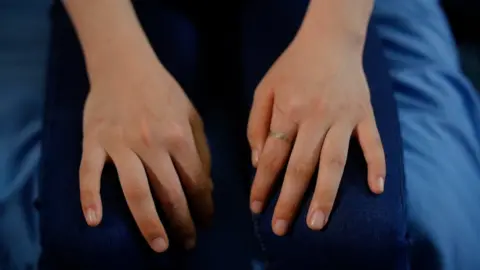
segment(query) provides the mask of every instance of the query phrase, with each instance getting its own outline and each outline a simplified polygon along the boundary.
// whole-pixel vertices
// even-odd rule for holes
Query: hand
[[[299,207],[316,167],[320,166],[315,189],[307,217],[307,225],[314,230],[321,230],[328,221],[340,183],[346,161],[349,144],[352,134],[357,136],[368,165],[368,183],[372,192],[382,194],[386,169],[384,153],[370,101],[369,90],[363,70],[361,50],[351,50],[346,46],[335,46],[326,41],[320,44],[298,36],[271,68],[256,89],[248,127],[248,137],[252,150],[252,161],[257,170],[251,192],[251,208],[254,213],[259,213],[264,209],[265,203],[279,172],[288,160],[285,177],[278,201],[275,208],[272,224],[274,234],[285,235]]]
[[[84,123],[83,154],[80,169],[80,187],[82,207],[88,224],[92,226],[99,224],[102,218],[102,205],[100,195],[100,181],[103,168],[107,158],[112,160],[117,169],[121,185],[130,210],[141,232],[154,251],[161,252],[165,251],[169,244],[168,237],[156,209],[150,188],[151,186],[174,231],[184,243],[186,248],[192,248],[195,243],[196,233],[191,214],[197,214],[200,219],[206,222],[213,215],[212,185],[210,177],[210,156],[200,117],[174,78],[156,61],[147,60],[137,60],[119,64],[120,60],[91,76],[91,89],[84,109]],[[190,214],[186,194],[193,208]]]

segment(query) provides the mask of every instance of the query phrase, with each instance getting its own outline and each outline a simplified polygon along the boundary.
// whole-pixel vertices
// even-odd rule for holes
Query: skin
[[[66,0],[65,5],[72,19],[80,39],[85,56],[91,87],[84,109],[83,151],[80,169],[80,190],[82,206],[87,223],[91,226],[97,226],[102,220],[102,204],[100,194],[101,173],[106,161],[112,161],[116,166],[126,201],[141,232],[154,251],[163,252],[169,247],[169,239],[164,228],[164,221],[169,223],[186,248],[193,248],[196,240],[196,229],[192,220],[208,223],[213,214],[212,183],[210,176],[210,156],[201,118],[176,81],[163,66],[151,47],[137,19],[130,0]],[[326,1],[312,1],[297,37],[272,67],[256,90],[248,128],[248,137],[252,150],[252,162],[258,167],[251,193],[251,207],[253,212],[260,213],[281,167],[288,162],[288,169],[272,223],[274,232],[280,236],[286,233],[316,166],[321,167],[307,222],[312,229],[320,229],[325,224],[333,204],[344,167],[350,136],[356,134],[364,151],[369,168],[369,185],[373,192],[382,193],[385,173],[385,161],[369,98],[369,91],[362,68],[362,52],[366,29],[373,4],[371,0],[330,0]],[[286,141],[268,137],[269,130],[285,132],[291,140]],[[153,201],[154,196],[158,199],[168,219],[160,220]],[[287,153],[293,148],[292,156]]]

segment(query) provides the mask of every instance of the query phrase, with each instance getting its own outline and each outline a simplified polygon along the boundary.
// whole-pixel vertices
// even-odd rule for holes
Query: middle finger
[[[307,217],[307,225],[313,230],[319,230],[323,228],[327,222],[334,203],[345,167],[350,140],[352,133],[353,127],[344,123],[340,123],[331,127],[327,133],[322,147],[319,165],[319,171],[316,186]]]
[[[306,123],[300,127],[299,131],[287,168],[284,181],[279,198],[276,205],[273,217],[272,224],[273,231],[278,235],[284,235],[296,213],[307,189],[314,171],[318,163],[320,151],[327,128],[327,125],[320,126],[316,123]]]
[[[107,151],[116,166],[123,192],[130,210],[144,238],[149,242],[152,249],[158,252],[164,252],[168,247],[168,237],[158,215],[148,183],[147,176],[143,164],[137,155],[128,148],[118,147],[107,147]]]

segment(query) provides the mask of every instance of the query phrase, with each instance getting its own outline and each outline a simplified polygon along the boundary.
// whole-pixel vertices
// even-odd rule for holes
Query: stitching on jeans
[[[254,232],[257,239],[260,245],[261,250],[264,257],[263,260],[265,265],[264,266],[265,269],[269,269],[269,260],[268,258],[266,245],[264,240],[261,234],[260,229],[260,225],[258,221],[258,217],[256,215],[252,214],[252,219],[254,227]]]

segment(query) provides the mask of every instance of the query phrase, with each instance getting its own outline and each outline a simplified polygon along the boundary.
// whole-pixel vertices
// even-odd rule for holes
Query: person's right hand
[[[177,82],[159,62],[148,58],[148,61],[133,61],[124,66],[113,62],[108,67],[90,74],[91,88],[84,108],[83,153],[80,168],[80,189],[82,206],[87,223],[91,226],[97,226],[102,218],[102,206],[100,194],[100,183],[102,171],[107,159],[112,160],[116,167],[125,198],[132,214],[141,232],[154,251],[163,252],[168,248],[169,241],[162,222],[159,217],[154,203],[153,196],[157,198],[173,230],[179,237],[187,249],[195,246],[196,232],[192,216],[207,223],[213,214],[212,185],[210,177],[210,156],[201,118]]]

